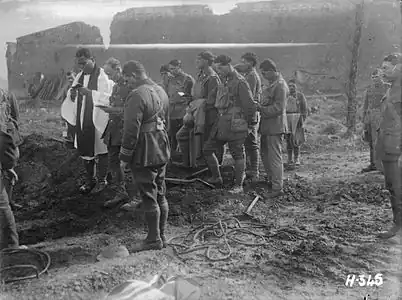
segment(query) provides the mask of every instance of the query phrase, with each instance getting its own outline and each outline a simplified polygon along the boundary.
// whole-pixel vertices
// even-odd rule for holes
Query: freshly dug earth
[[[128,246],[143,235],[143,220],[140,213],[130,214],[103,208],[103,202],[114,195],[106,189],[102,194],[83,196],[76,191],[84,172],[79,158],[63,164],[74,155],[74,151],[66,149],[62,143],[33,134],[27,137],[21,148],[22,156],[17,170],[21,179],[14,193],[16,202],[25,207],[16,214],[21,243],[49,252],[52,260],[50,274],[34,280],[4,286],[5,299],[98,299],[115,285],[129,279],[146,279],[161,272],[188,275],[198,282],[203,292],[202,299],[361,299],[371,293],[371,299],[400,299],[401,257],[400,239],[383,242],[376,240],[375,235],[391,223],[387,192],[383,188],[381,174],[358,174],[367,162],[367,152],[358,152],[356,147],[341,148],[333,146],[331,151],[304,153],[302,167],[286,172],[285,197],[260,200],[251,212],[257,221],[265,225],[260,229],[252,229],[253,233],[265,234],[265,242],[257,246],[249,246],[229,240],[233,255],[227,260],[210,261],[201,251],[176,256],[170,247],[162,251],[134,254],[127,258],[96,263],[95,258],[101,249],[112,244],[122,244]],[[264,187],[248,188],[245,196],[231,196],[224,190],[211,190],[199,184],[188,184],[181,186],[169,186],[168,197],[171,206],[169,237],[189,233],[191,228],[205,222],[213,222],[241,214],[256,193],[262,195]],[[347,289],[344,285],[348,273],[373,275],[383,273],[384,283],[381,288],[355,286]],[[207,236],[206,241],[213,246],[214,256],[223,256],[225,249],[221,239]],[[183,170],[170,168],[168,177],[185,177]],[[256,237],[249,234],[238,234],[237,238],[251,242]]]

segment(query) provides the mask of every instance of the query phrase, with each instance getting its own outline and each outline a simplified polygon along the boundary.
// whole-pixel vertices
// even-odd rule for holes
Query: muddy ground
[[[126,258],[103,262],[95,262],[101,248],[115,244],[129,245],[145,234],[142,213],[130,214],[114,209],[103,209],[103,202],[114,194],[110,191],[95,195],[83,196],[76,192],[84,171],[79,159],[68,160],[75,153],[51,137],[60,136],[61,126],[57,113],[48,109],[37,113],[25,112],[23,128],[26,137],[21,149],[21,157],[17,171],[21,179],[14,191],[14,199],[24,208],[15,212],[21,243],[47,252],[51,258],[49,273],[37,279],[2,286],[4,299],[99,299],[115,285],[128,279],[146,279],[161,272],[191,276],[201,287],[205,299],[360,299],[370,293],[370,299],[400,299],[401,260],[400,239],[396,238],[386,242],[377,240],[374,235],[391,224],[391,212],[387,193],[384,189],[382,175],[378,173],[362,174],[358,173],[368,163],[368,151],[359,140],[343,140],[333,136],[341,125],[335,120],[317,126],[323,116],[313,116],[308,124],[309,138],[303,150],[303,164],[298,169],[286,171],[285,196],[275,200],[267,199],[258,202],[252,213],[262,229],[252,228],[253,233],[265,234],[265,240],[257,246],[248,246],[231,240],[232,256],[224,261],[210,261],[201,250],[177,257],[171,247],[162,251],[134,254]],[[182,186],[169,186],[168,197],[171,207],[168,237],[189,233],[192,227],[241,214],[257,192],[261,194],[263,186],[250,190],[243,196],[231,196],[224,190],[211,190],[199,184],[189,184]],[[384,283],[381,287],[361,287],[356,283],[353,288],[346,288],[344,284],[348,274],[373,275],[383,273]],[[184,171],[171,167],[169,177],[185,177]],[[240,234],[236,236],[244,241],[256,241],[255,236]],[[214,247],[214,257],[224,255],[215,250],[225,250],[220,240],[220,246]],[[206,237],[208,244],[214,241]]]

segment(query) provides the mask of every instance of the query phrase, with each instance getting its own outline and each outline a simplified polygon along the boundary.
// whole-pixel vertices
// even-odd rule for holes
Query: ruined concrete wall
[[[22,98],[27,97],[27,83],[32,77],[34,73],[41,72],[49,79],[58,78],[66,72],[74,67],[74,59],[76,48],[72,47],[64,47],[68,44],[103,44],[99,28],[80,22],[75,22],[31,34],[17,38],[16,44],[9,42],[7,53],[8,81],[9,89],[16,93],[17,97]],[[97,50],[94,55],[101,55],[104,50]]]
[[[111,44],[148,43],[250,43],[325,42],[337,44],[328,47],[324,47],[245,49],[219,49],[216,53],[228,53],[237,62],[244,51],[254,51],[261,58],[270,57],[276,61],[286,77],[290,77],[296,69],[325,73],[329,79],[325,89],[339,90],[343,88],[345,75],[349,67],[351,40],[353,34],[355,7],[348,1],[310,1],[300,2],[288,1],[279,1],[238,4],[236,8],[228,14],[218,16],[205,6],[195,6],[140,9],[134,8],[115,15],[111,25]],[[361,57],[361,79],[366,81],[373,65],[377,65],[385,54],[395,50],[392,45],[399,43],[398,33],[400,21],[399,11],[392,7],[392,2],[383,2],[366,5],[367,25],[363,33]],[[194,62],[196,54],[201,50],[186,49],[180,50],[144,50],[114,49],[107,52],[111,56],[115,56],[123,61],[134,59],[142,61],[152,76],[157,80],[160,65],[174,58],[182,59],[185,71],[195,75],[196,71]]]

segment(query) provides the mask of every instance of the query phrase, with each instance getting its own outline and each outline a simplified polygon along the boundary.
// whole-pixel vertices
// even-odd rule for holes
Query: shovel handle
[[[249,214],[252,209],[260,198],[261,197],[257,195],[249,205],[246,210],[245,213],[248,214]]]

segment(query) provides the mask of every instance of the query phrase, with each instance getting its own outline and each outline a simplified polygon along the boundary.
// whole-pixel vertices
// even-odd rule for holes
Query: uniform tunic
[[[116,108],[120,108],[119,114],[111,114],[109,117],[109,121],[103,136],[104,142],[109,146],[120,146],[122,142],[124,105],[129,93],[131,91],[122,78],[117,81],[117,82],[113,87],[112,95],[109,99],[110,106]]]
[[[381,108],[382,100],[390,86],[386,82],[378,85],[370,85],[367,89],[364,96],[364,104],[363,121],[365,128],[368,133],[368,138],[367,142],[373,143],[375,145],[377,138],[377,130],[379,129],[381,117]]]
[[[206,143],[204,150],[205,155],[208,156],[215,152],[217,148],[227,143],[230,151],[235,160],[239,160],[244,159],[244,142],[248,134],[248,127],[257,123],[257,118],[256,111],[257,106],[246,79],[236,71],[229,74],[225,82],[218,86],[217,96],[215,104],[219,114],[217,121],[212,129],[210,138]]]
[[[261,134],[261,153],[262,159],[267,176],[272,179],[272,189],[276,191],[282,190],[283,186],[283,173],[282,148],[283,134],[287,132],[287,127],[286,108],[289,89],[284,79],[280,76],[277,80],[270,85],[264,88],[261,99],[261,106],[260,108],[261,118],[259,130]]]
[[[140,81],[137,87],[130,93],[125,103],[124,116],[124,124],[122,144],[120,152],[120,160],[127,162],[130,166],[139,191],[144,204],[145,211],[155,211],[159,206],[158,202],[165,197],[166,188],[165,183],[166,165],[170,159],[170,154],[171,150],[167,131],[166,130],[166,122],[169,115],[169,100],[164,90],[150,79]]]
[[[11,135],[0,130],[0,170],[1,174],[0,179],[0,250],[10,247],[17,247],[19,244],[15,221],[13,213],[9,203],[9,198],[5,188],[4,179],[4,171],[11,169],[15,166],[18,159],[18,153],[17,148]]]
[[[300,147],[305,141],[304,126],[304,122],[307,116],[307,111],[308,111],[306,98],[302,92],[296,91],[295,95],[290,94],[287,100],[286,112],[287,120],[288,131],[287,140],[287,146],[288,150]]]
[[[262,91],[262,86],[260,77],[254,67],[252,70],[245,74],[245,78],[247,81],[255,101],[259,103]],[[246,152],[250,155],[252,150],[259,150],[258,135],[258,122],[250,132],[245,142],[245,146]],[[258,164],[253,168],[258,169]],[[259,120],[259,115],[257,112],[257,117]],[[258,155],[257,158],[258,160]],[[256,171],[258,170],[253,170]]]
[[[20,121],[18,105],[17,100],[14,94],[4,90],[0,88],[0,130],[11,135],[12,138],[17,147],[22,143],[22,138],[19,132],[19,121]]]

